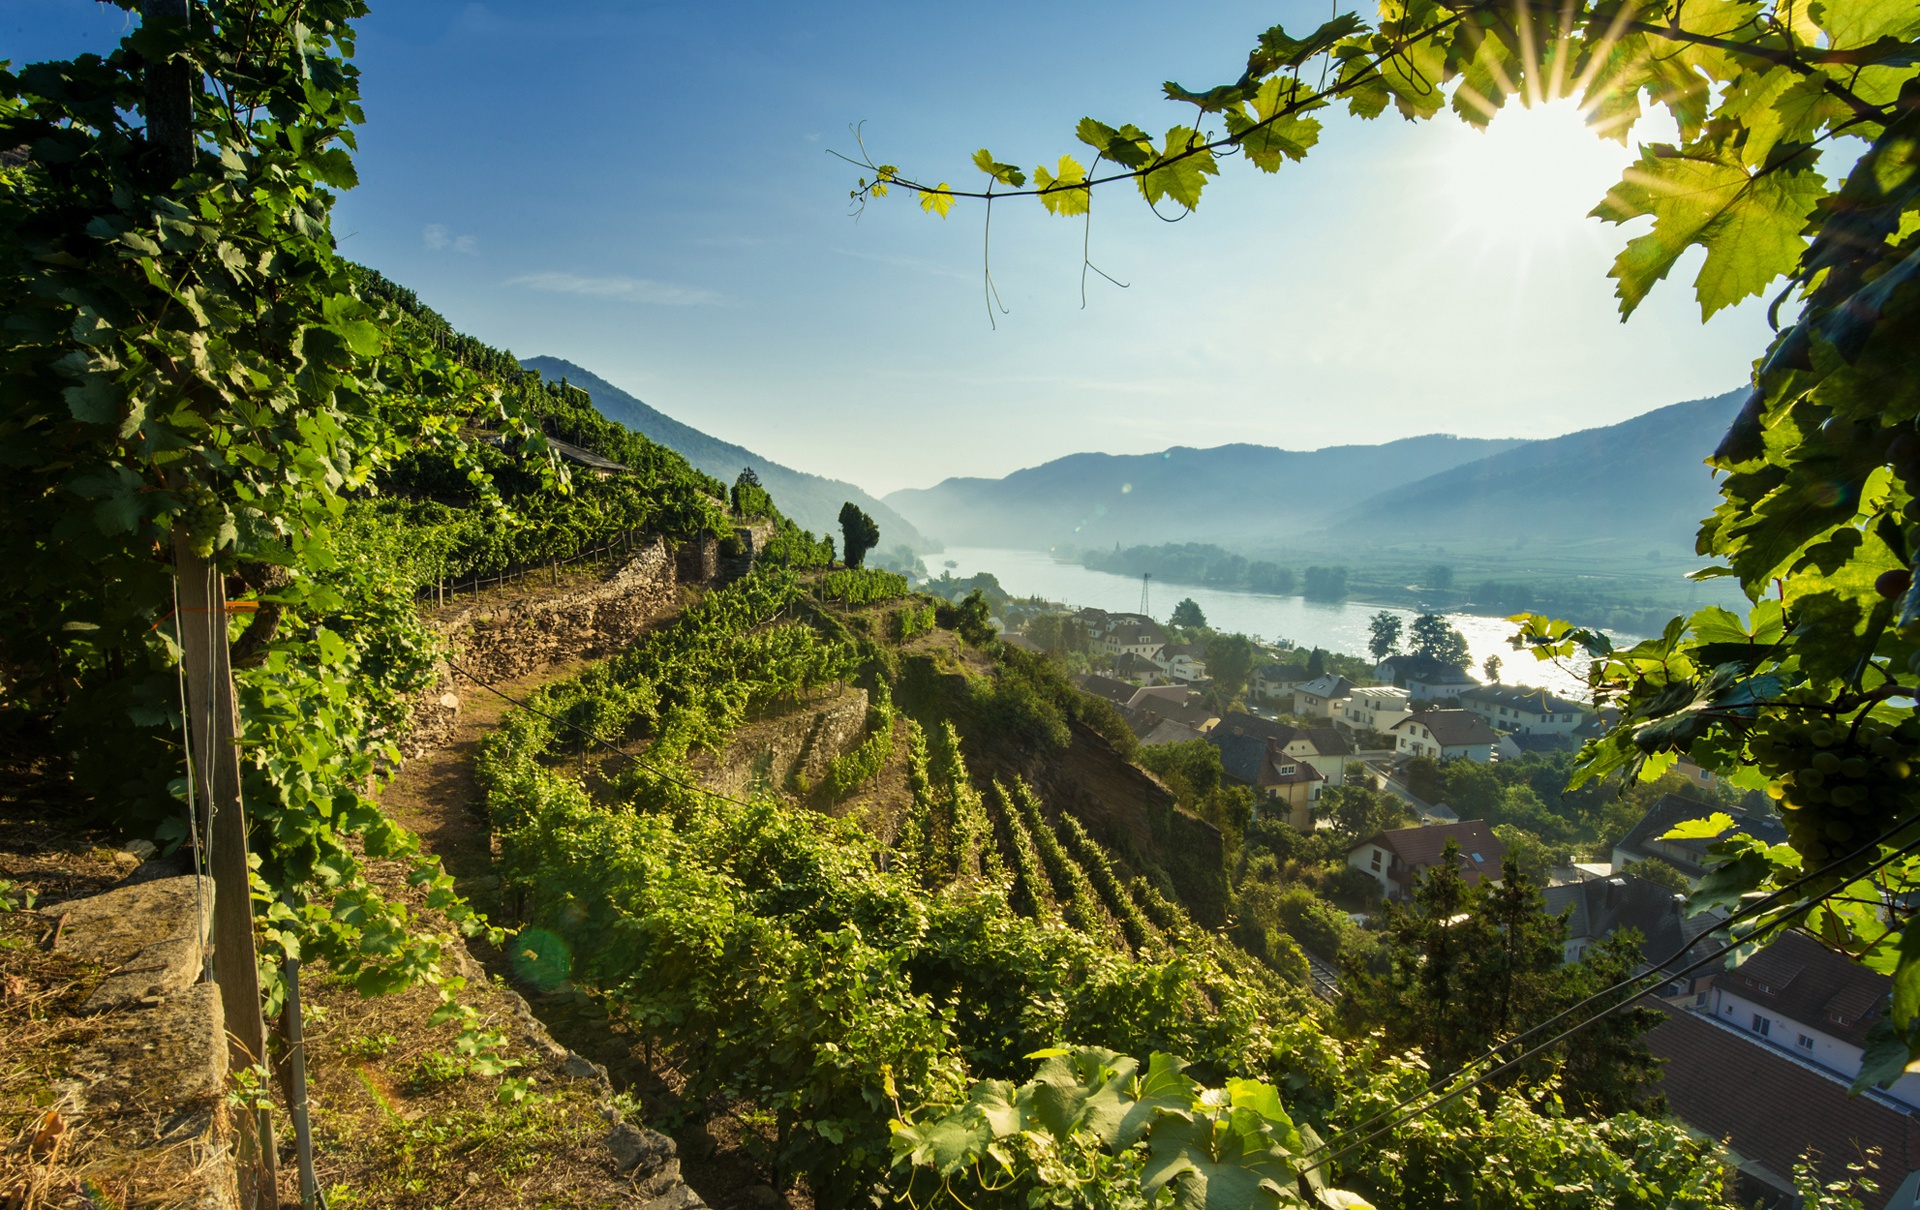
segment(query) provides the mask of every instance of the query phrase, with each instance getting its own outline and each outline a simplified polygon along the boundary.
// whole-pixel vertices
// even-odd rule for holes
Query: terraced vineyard
[[[921,1198],[927,1172],[945,1167],[941,1187],[967,1201],[1006,1187],[985,1155],[937,1142],[997,1137],[972,1116],[1044,1057],[1051,1079],[1113,1082],[1130,1054],[1230,1090],[1182,1110],[1236,1131],[1253,1168],[1307,1147],[1314,1128],[1336,1130],[1425,1078],[1417,1062],[1353,1053],[1330,1036],[1314,998],[1195,922],[1151,860],[1121,857],[1017,774],[976,772],[1005,755],[1087,745],[1084,700],[1050,667],[948,631],[900,627],[902,585],[762,570],[705,598],[670,627],[575,679],[545,687],[488,741],[480,764],[509,894],[525,905],[515,961],[525,979],[591,989],[617,1021],[684,1081],[682,1098],[745,1123],[749,1149],[783,1188],[803,1178],[817,1206],[845,1206],[881,1181]],[[869,693],[865,734],[849,737],[817,785],[792,775],[741,798],[703,788],[701,771],[750,723],[808,714],[852,685]],[[1492,1114],[1536,1114],[1523,1098],[1497,1097],[1411,1127],[1397,1143],[1421,1140],[1421,1164],[1471,1151],[1471,1127]],[[1103,1177],[1138,1191],[1140,1153],[1071,1128],[1048,1147],[1078,1147]],[[1591,1138],[1555,1163],[1561,1184],[1603,1178],[1625,1161]],[[1405,1152],[1372,1154],[1347,1173],[1376,1188],[1404,1187]],[[1674,1137],[1675,1170],[1705,1164],[1703,1151]],[[1050,1184],[1033,1166],[1015,1184]]]

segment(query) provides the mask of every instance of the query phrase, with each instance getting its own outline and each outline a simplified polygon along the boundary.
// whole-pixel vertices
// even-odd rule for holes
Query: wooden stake
[[[174,550],[180,607],[179,619],[193,740],[207,779],[196,779],[209,844],[208,871],[216,885],[212,932],[215,968],[229,1040],[229,1065],[235,1069],[265,1062],[267,1054],[255,944],[249,869],[247,826],[240,794],[239,728],[229,661],[224,584],[216,569],[191,549],[185,536],[176,532]],[[278,1204],[276,1157],[270,1113],[264,1108],[253,1114],[238,1114],[240,1197],[243,1208],[272,1207]]]

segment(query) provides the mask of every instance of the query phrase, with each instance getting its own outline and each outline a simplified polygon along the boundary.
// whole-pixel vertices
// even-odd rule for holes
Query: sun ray
[[[1523,104],[1529,109],[1540,100],[1538,75],[1539,67],[1538,49],[1535,42],[1530,5],[1524,0],[1515,0],[1515,9],[1518,19],[1516,23],[1525,85]]]
[[[1575,86],[1573,95],[1584,99],[1591,95],[1595,80],[1618,44],[1628,22],[1633,20],[1638,10],[1632,0],[1627,0],[1616,13],[1600,43],[1592,49],[1587,66]],[[1603,90],[1599,95],[1606,95]]]

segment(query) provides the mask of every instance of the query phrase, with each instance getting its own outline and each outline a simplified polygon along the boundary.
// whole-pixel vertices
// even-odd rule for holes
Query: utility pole
[[[1140,608],[1141,615],[1150,618],[1150,588],[1151,572],[1145,572],[1142,578],[1142,590]]]
[[[204,776],[195,779],[205,813],[208,873],[216,884],[213,927],[214,963],[230,1046],[229,1067],[248,1067],[265,1062],[266,1046],[254,936],[246,822],[240,792],[239,726],[230,668],[224,583],[216,567],[193,550],[187,535],[175,530],[173,548],[179,605],[177,620],[187,684],[191,735]],[[172,58],[145,67],[144,93],[148,141],[161,155],[160,169],[169,187],[191,171],[194,163],[193,116],[195,77],[191,63]],[[239,1113],[238,1194],[242,1207],[252,1210],[278,1206],[276,1157],[268,1109]],[[184,29],[190,19],[189,0],[142,0],[142,23],[176,23]]]

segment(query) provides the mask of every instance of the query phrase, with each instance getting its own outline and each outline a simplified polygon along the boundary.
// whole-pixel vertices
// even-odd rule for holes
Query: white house
[[[1869,1031],[1887,1010],[1893,979],[1835,954],[1807,935],[1791,930],[1715,981],[1711,993],[1712,1015],[1723,1023],[1747,1031],[1751,1037],[1847,1077],[1858,1075]],[[1920,1074],[1909,1072],[1884,1092],[1907,1105],[1920,1108]]]
[[[1497,736],[1482,718],[1466,710],[1442,709],[1413,714],[1395,724],[1389,731],[1396,739],[1395,751],[1405,757],[1430,757],[1441,760],[1465,758],[1480,763],[1490,763]]]
[[[1483,718],[1498,731],[1526,734],[1554,734],[1571,736],[1586,719],[1589,709],[1585,704],[1555,696],[1543,689],[1482,684],[1457,694],[1459,705]]]
[[[1150,621],[1145,624],[1123,623],[1103,633],[1092,636],[1089,645],[1091,650],[1097,654],[1112,656],[1132,655],[1151,662],[1167,644],[1168,637],[1163,629]]]
[[[1268,663],[1257,666],[1253,671],[1250,682],[1250,692],[1255,699],[1265,701],[1280,699],[1291,701],[1296,688],[1316,678],[1309,676],[1304,665],[1287,665],[1275,663]]]
[[[1304,716],[1337,717],[1341,704],[1355,687],[1345,678],[1332,673],[1298,686],[1294,692],[1294,714]]]
[[[1390,686],[1373,686],[1354,689],[1342,705],[1335,724],[1350,732],[1365,730],[1383,733],[1389,732],[1395,724],[1412,714],[1410,696],[1406,690]]]
[[[1406,688],[1412,701],[1434,701],[1455,697],[1479,683],[1462,668],[1425,655],[1391,655],[1376,665],[1376,679]]]

